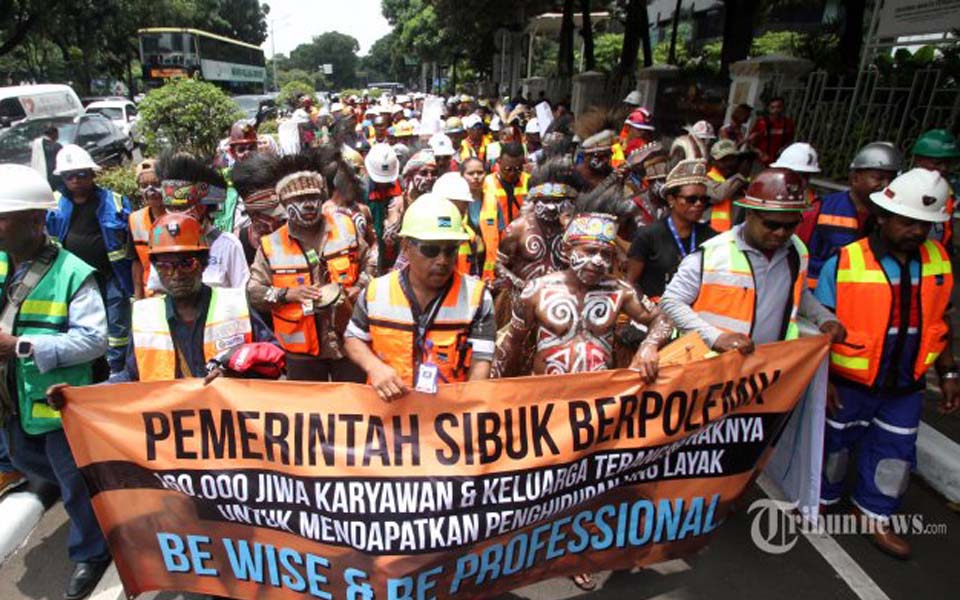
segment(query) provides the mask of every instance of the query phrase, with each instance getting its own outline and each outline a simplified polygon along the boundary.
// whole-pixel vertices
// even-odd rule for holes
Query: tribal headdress
[[[617,231],[617,222],[615,216],[604,213],[582,213],[574,217],[568,224],[564,234],[563,241],[569,245],[588,243],[594,243],[614,245]]]
[[[219,172],[199,159],[187,153],[175,153],[162,156],[157,165],[156,169],[161,182],[164,206],[176,208],[187,208],[199,205],[215,205],[225,202],[227,184]]]

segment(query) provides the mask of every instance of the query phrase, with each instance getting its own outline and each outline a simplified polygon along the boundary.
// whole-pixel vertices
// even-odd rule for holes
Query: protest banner
[[[489,597],[539,580],[579,572],[631,567],[683,556],[704,545],[763,462],[828,348],[825,336],[761,346],[749,357],[735,352],[664,369],[655,384],[645,385],[632,370],[443,385],[437,395],[413,393],[391,404],[383,403],[366,385],[218,379],[206,388],[199,379],[68,389],[63,423],[128,595],[156,589],[189,591],[247,599],[317,598],[355,600]]]

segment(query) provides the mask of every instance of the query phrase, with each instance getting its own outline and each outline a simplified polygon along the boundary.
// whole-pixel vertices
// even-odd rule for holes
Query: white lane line
[[[801,533],[817,551],[836,572],[839,576],[861,600],[890,600],[890,598],[862,568],[829,534],[823,534],[808,532]],[[766,476],[761,474],[757,480],[757,484],[768,497],[777,500],[785,500],[777,486],[769,480]]]

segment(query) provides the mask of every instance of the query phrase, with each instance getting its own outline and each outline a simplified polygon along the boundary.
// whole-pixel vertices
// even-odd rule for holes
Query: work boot
[[[14,489],[27,483],[27,479],[24,475],[17,471],[5,471],[0,473],[0,498]]]
[[[894,532],[889,522],[885,523],[879,520],[868,516],[855,506],[850,511],[861,519],[861,523],[865,519],[870,521],[871,529],[863,533],[869,537],[872,543],[883,552],[889,555],[902,560],[908,559],[911,554],[911,546],[908,541]]]
[[[79,600],[86,597],[94,590],[110,564],[110,560],[105,561],[91,562],[80,562],[76,563],[75,569],[68,582],[64,595],[64,600]]]

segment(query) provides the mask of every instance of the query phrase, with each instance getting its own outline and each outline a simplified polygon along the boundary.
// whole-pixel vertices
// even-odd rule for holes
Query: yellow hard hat
[[[403,218],[400,236],[425,241],[464,241],[470,238],[463,226],[463,218],[457,208],[451,201],[428,192],[416,199],[406,210]]]

